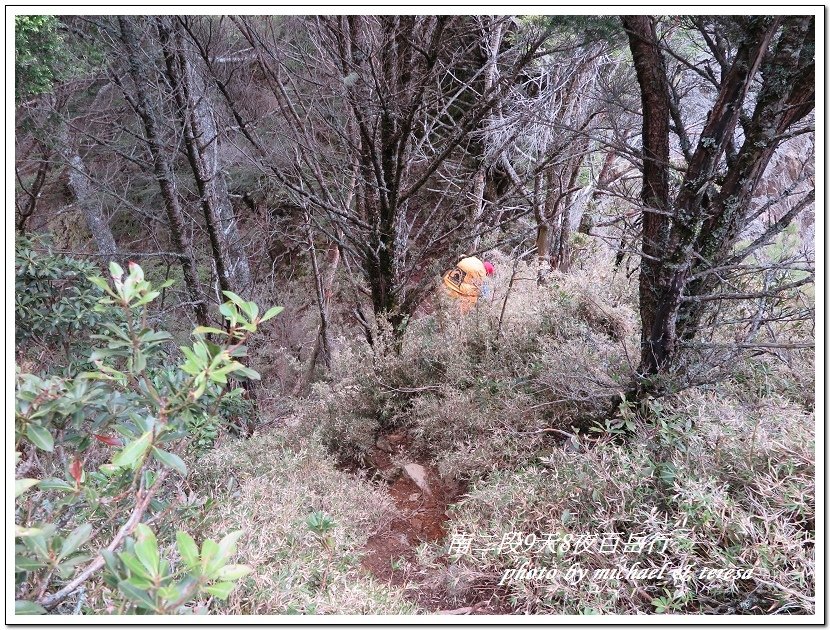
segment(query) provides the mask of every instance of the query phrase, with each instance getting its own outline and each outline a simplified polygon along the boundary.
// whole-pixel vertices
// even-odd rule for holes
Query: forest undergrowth
[[[7,427],[14,478],[14,619],[39,615],[332,614],[673,614],[816,615],[816,406],[815,15],[241,15],[25,15],[12,10],[15,33],[15,206],[6,216],[15,233],[14,298],[14,424]]]
[[[210,497],[206,532],[245,527],[239,554],[255,566],[246,587],[234,593],[222,613],[330,612],[393,613],[410,612],[596,614],[673,613],[808,613],[814,610],[814,528],[815,524],[813,366],[807,352],[781,359],[760,355],[730,366],[718,383],[693,387],[641,406],[624,405],[621,416],[606,422],[589,421],[626,382],[636,341],[630,282],[597,253],[591,263],[538,287],[532,267],[517,268],[509,294],[510,272],[497,278],[493,298],[466,316],[433,313],[412,321],[400,354],[342,339],[329,377],[316,383],[308,399],[290,401],[291,412],[247,441],[229,438],[197,462],[194,488]],[[435,521],[443,536],[428,535],[419,522],[402,530],[394,521],[427,518],[436,503],[425,500],[449,483],[462,487]],[[368,539],[388,530],[409,539],[385,547],[387,571],[364,559],[374,551]],[[317,514],[331,520],[330,545],[322,544],[311,523]],[[422,484],[410,473],[413,463],[426,473]],[[402,501],[396,489],[405,480],[411,492]]]

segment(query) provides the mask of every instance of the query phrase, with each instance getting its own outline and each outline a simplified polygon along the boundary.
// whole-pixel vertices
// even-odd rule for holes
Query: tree
[[[54,82],[62,68],[61,59],[61,50],[63,42],[58,31],[58,22],[54,16],[35,15],[33,16],[17,15],[15,19],[15,96],[18,101],[48,92],[52,89]]]
[[[771,158],[786,140],[811,131],[810,124],[802,124],[814,108],[814,18],[807,16],[780,17],[760,16],[692,20],[690,32],[707,45],[722,71],[717,78],[705,61],[686,59],[671,48],[670,39],[658,36],[658,19],[646,16],[625,16],[621,19],[627,34],[642,99],[642,251],[640,269],[641,354],[636,396],[659,389],[654,378],[676,367],[685,344],[697,336],[705,310],[715,303],[777,294],[812,281],[812,274],[760,290],[734,291],[724,279],[761,247],[770,242],[814,199],[814,189],[803,192],[798,203],[782,216],[770,218],[763,232],[747,245],[738,248],[738,237],[770,207],[753,203]],[[669,79],[665,53],[714,87],[714,100],[694,145],[674,82]],[[670,136],[675,135],[683,160],[672,160]]]
[[[482,62],[477,52],[481,31],[475,23],[453,16],[342,16],[290,20],[291,34],[284,33],[286,20],[230,18],[246,41],[247,55],[214,51],[192,25],[187,27],[240,129],[254,151],[255,159],[279,182],[297,208],[313,216],[317,229],[339,244],[348,267],[360,270],[359,292],[368,297],[375,318],[387,318],[398,337],[403,334],[409,317],[434,285],[434,279],[453,258],[470,246],[467,185],[472,174],[462,168],[461,162],[474,133],[499,100],[501,93],[524,71],[545,39],[545,29],[531,28],[513,35],[513,46]],[[253,63],[270,90],[279,115],[264,124],[234,92],[234,72]],[[495,62],[502,66],[495,80],[480,87],[477,81],[491,70]],[[358,317],[369,334],[374,324],[357,306]],[[294,60],[307,64],[299,73]]]
[[[182,23],[177,19],[162,17],[155,19],[165,63],[166,78],[175,103],[175,116],[182,132],[188,160],[197,186],[214,257],[220,286],[223,291],[242,292],[250,288],[251,272],[231,202],[219,152],[220,135],[211,101],[211,96],[196,55],[189,40],[183,36]]]
[[[162,195],[174,245],[181,255],[180,259],[186,284],[197,320],[202,325],[207,325],[207,305],[200,283],[193,254],[192,245],[185,228],[185,223],[170,157],[166,149],[157,107],[149,91],[151,74],[141,60],[141,55],[133,18],[119,17],[119,24],[121,41],[125,52],[129,75],[132,81],[132,93],[114,73],[115,80],[142,123],[146,145],[151,157],[152,168]]]

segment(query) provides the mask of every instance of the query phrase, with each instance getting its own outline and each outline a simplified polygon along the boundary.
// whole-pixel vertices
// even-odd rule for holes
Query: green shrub
[[[121,321],[121,310],[99,302],[103,294],[101,288],[86,280],[88,276],[98,275],[98,268],[92,263],[53,253],[46,244],[26,237],[18,237],[15,244],[15,310],[16,352],[22,358],[34,358],[39,354],[48,354],[46,368],[67,375],[78,374],[89,355],[89,331],[98,329],[104,321]],[[56,361],[55,350],[62,352],[64,361]]]
[[[180,359],[170,347],[170,334],[147,328],[148,306],[161,292],[145,280],[141,267],[131,263],[128,274],[111,262],[111,284],[96,275],[88,279],[103,292],[101,314],[120,312],[120,318],[103,318],[88,362],[95,369],[68,377],[41,377],[16,371],[15,449],[25,455],[17,473],[39,468],[45,477],[17,479],[16,532],[16,587],[19,610],[32,613],[55,607],[106,563],[113,590],[106,599],[122,599],[119,612],[176,612],[201,592],[226,597],[234,581],[245,574],[243,569],[222,569],[232,553],[232,540],[220,544],[204,541],[198,566],[181,552],[184,566],[173,572],[169,561],[159,560],[155,537],[147,528],[136,529],[146,514],[160,515],[168,505],[162,491],[170,472],[188,475],[182,455],[192,440],[187,430],[188,417],[213,412],[225,394],[229,378],[258,378],[257,374],[238,361],[245,356],[245,341],[259,326],[281,310],[275,307],[260,317],[257,306],[229,292],[220,310],[228,329],[196,328],[193,345],[180,347],[184,360],[174,369],[164,367]],[[138,537],[116,556],[115,552],[135,530]],[[85,571],[72,580],[75,567],[88,561]],[[206,341],[207,332],[222,342]],[[50,587],[64,587],[47,595]],[[85,557],[84,547],[95,552]],[[129,560],[134,552],[140,563]]]

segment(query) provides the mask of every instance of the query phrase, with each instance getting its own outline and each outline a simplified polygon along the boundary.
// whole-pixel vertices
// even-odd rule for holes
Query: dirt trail
[[[407,579],[404,562],[398,560],[414,561],[414,550],[422,541],[437,542],[446,535],[447,508],[460,497],[464,490],[461,484],[441,480],[433,466],[409,456],[410,439],[405,430],[381,437],[380,441],[389,451],[374,447],[369,454],[369,469],[378,472],[389,481],[388,491],[401,513],[400,517],[394,519],[385,530],[377,533],[368,540],[363,565],[378,578],[396,585],[403,585]],[[393,459],[414,465],[409,468],[412,474],[394,464]]]
[[[417,563],[416,549],[422,542],[441,543],[447,535],[448,510],[467,490],[467,484],[441,478],[436,467],[414,454],[412,437],[406,429],[379,436],[375,446],[371,448],[362,464],[353,463],[344,467],[354,473],[363,471],[379,476],[386,481],[388,492],[400,513],[382,530],[371,536],[364,547],[361,567],[381,582],[404,588],[407,597],[425,611],[453,615],[478,614],[509,614],[511,610],[506,598],[506,589],[489,576],[477,579],[460,589],[447,583],[447,556],[438,559],[439,567],[425,568]]]
[[[407,431],[403,430],[380,437],[377,445],[368,454],[368,469],[379,474],[387,480],[389,493],[400,513],[386,528],[370,537],[366,544],[362,567],[381,581],[397,586],[418,585],[412,592],[413,600],[428,610],[437,611],[447,609],[446,595],[422,583],[426,574],[418,570],[415,550],[422,542],[440,542],[447,534],[448,509],[466,490],[465,484],[441,479],[435,467],[411,455],[410,447],[412,441]],[[393,461],[409,465],[402,468]]]

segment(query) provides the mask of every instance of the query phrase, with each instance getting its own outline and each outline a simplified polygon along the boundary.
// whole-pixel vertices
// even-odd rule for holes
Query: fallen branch
[[[400,393],[416,393],[424,391],[440,391],[443,387],[440,385],[428,385],[420,387],[406,387],[398,388],[387,385],[376,379],[377,384],[379,385],[387,391],[392,391]]]

